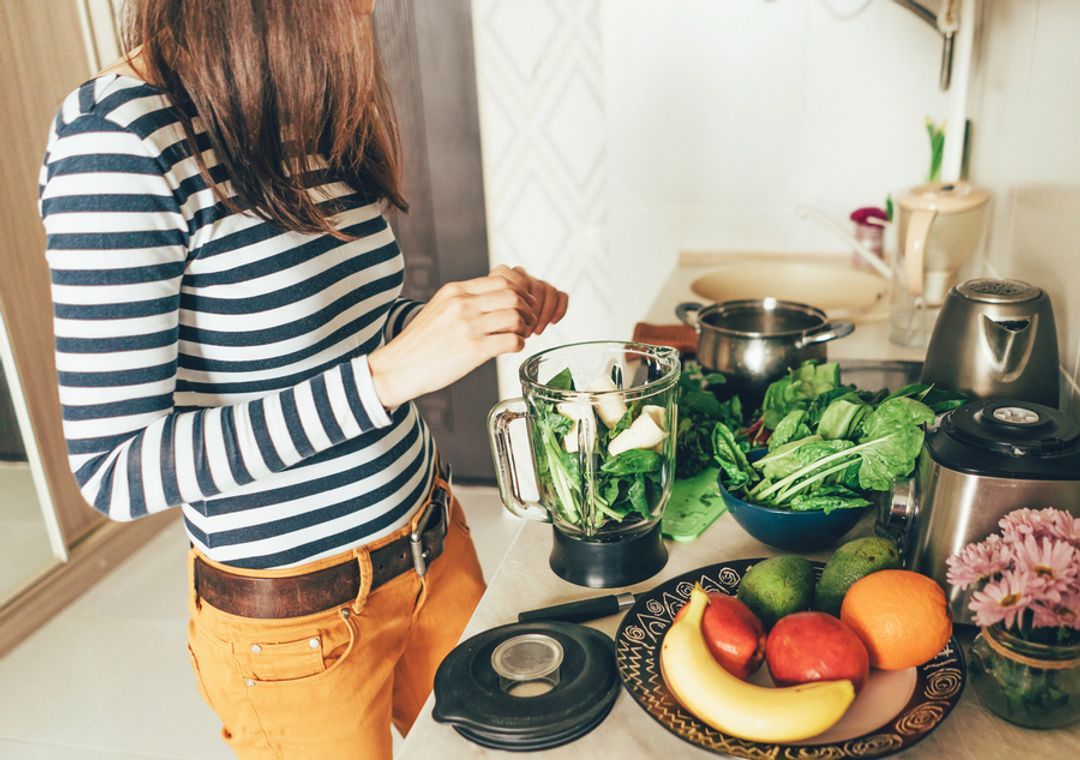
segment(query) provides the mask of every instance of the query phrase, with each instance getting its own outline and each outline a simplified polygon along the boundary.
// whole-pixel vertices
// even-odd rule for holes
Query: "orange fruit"
[[[926,576],[907,570],[892,569],[871,573],[852,585],[843,598],[840,619],[856,631],[867,647],[871,666],[886,670],[901,670],[923,664],[939,653],[951,637],[952,627],[944,592],[938,584]]]

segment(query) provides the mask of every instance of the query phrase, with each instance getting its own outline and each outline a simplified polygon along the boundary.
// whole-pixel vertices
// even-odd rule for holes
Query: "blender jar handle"
[[[540,503],[527,501],[520,494],[518,471],[516,464],[510,430],[510,425],[515,421],[525,419],[527,413],[524,400],[520,398],[514,398],[498,403],[488,415],[488,430],[499,494],[505,508],[518,517],[551,523],[551,516]]]
[[[937,211],[925,209],[919,209],[912,212],[907,227],[904,245],[904,263],[907,291],[911,296],[916,297],[922,296],[924,290],[925,256],[926,243],[930,227],[936,216]]]

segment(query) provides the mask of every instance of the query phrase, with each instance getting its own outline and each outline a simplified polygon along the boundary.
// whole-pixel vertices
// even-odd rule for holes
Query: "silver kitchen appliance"
[[[1080,518],[1080,423],[1056,409],[1025,401],[1000,399],[971,402],[944,415],[937,427],[928,431],[914,477],[894,483],[890,500],[882,504],[877,530],[898,540],[908,568],[932,577],[945,589],[953,619],[960,624],[972,622],[967,607],[970,593],[953,588],[946,582],[947,558],[971,542],[981,540],[997,530],[999,519],[1012,510],[1024,507],[1040,508],[1048,506],[1065,509]]]
[[[975,398],[1011,398],[1057,407],[1059,403],[1059,355],[1054,315],[1049,296],[1044,290],[1021,281],[982,278],[968,281],[951,289],[935,325],[928,349],[921,381],[961,391]]]

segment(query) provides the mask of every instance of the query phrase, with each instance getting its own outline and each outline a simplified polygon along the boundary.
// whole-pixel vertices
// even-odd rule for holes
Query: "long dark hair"
[[[180,111],[185,135],[202,174],[220,202],[233,211],[247,209],[285,229],[347,238],[331,222],[335,209],[310,196],[304,185],[304,176],[321,169],[319,155],[328,163],[328,173],[349,183],[356,190],[405,211],[409,206],[400,188],[400,141],[388,88],[383,76],[371,20],[372,0],[129,0],[124,23],[124,50],[129,57],[141,45],[139,72],[152,84],[168,93]],[[192,118],[196,113],[232,186],[232,198],[212,178],[196,142]]]

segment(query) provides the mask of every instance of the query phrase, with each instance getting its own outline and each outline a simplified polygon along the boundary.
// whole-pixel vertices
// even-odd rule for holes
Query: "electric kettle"
[[[1059,403],[1059,355],[1054,315],[1049,295],[1042,289],[1021,281],[982,278],[968,281],[951,289],[934,327],[920,381],[961,391],[973,398],[1009,398],[1056,407]]]
[[[908,346],[925,346],[936,317],[951,287],[956,284],[960,269],[973,255],[982,243],[990,194],[986,189],[964,182],[945,183],[937,182],[914,187],[897,197],[899,248],[893,270],[893,283],[890,313],[890,340]]]

